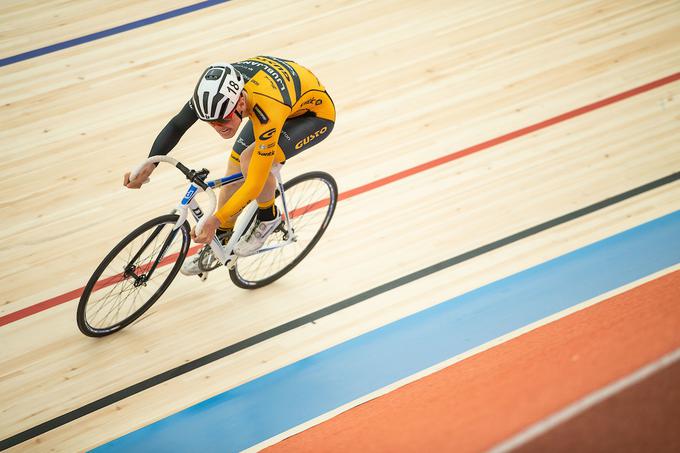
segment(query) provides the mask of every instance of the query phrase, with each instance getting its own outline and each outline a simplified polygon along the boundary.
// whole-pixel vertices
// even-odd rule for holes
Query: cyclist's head
[[[221,120],[230,114],[234,109],[238,101],[244,86],[244,78],[232,65],[225,63],[217,63],[209,66],[202,74],[195,88],[192,101],[195,110],[200,120],[209,121]]]

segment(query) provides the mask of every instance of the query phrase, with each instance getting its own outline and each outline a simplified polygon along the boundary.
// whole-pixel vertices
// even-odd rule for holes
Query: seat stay
[[[291,242],[294,238],[294,231],[290,219],[290,217],[286,201],[285,194],[284,185],[281,179],[280,174],[276,173],[277,178],[278,188],[281,196],[282,206],[283,210],[284,222],[287,233],[288,231],[289,239],[285,245]]]

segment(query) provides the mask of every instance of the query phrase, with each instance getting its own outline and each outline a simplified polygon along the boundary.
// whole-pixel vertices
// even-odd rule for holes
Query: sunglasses
[[[225,125],[230,121],[236,116],[240,119],[242,119],[242,115],[234,109],[234,110],[227,115],[221,119],[209,121],[208,122],[212,124],[219,125]]]

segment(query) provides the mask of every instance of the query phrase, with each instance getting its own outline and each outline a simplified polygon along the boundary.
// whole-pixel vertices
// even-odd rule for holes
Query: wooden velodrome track
[[[10,438],[167,370],[419,270],[677,172],[680,168],[680,3],[671,1],[412,1],[279,2],[237,0],[0,67],[2,170],[2,241],[0,317],[29,312],[0,326],[0,439]],[[83,337],[74,323],[77,298],[73,296],[114,243],[143,221],[171,210],[182,196],[186,183],[172,167],[160,167],[140,192],[122,188],[122,174],[142,161],[158,132],[186,101],[202,68],[213,61],[235,61],[257,55],[274,55],[295,60],[311,68],[328,89],[337,107],[337,124],[330,138],[285,165],[285,178],[313,169],[331,172],[346,195],[320,244],[298,268],[272,286],[249,292],[233,287],[223,270],[214,272],[206,282],[180,276],[146,317],[120,333],[100,340]],[[680,185],[677,180],[474,257],[257,344],[33,436],[15,450],[75,451],[93,448],[266,373],[432,305],[679,209]],[[38,4],[13,1],[0,4],[0,57],[5,58],[190,5],[191,1],[53,1]],[[171,154],[193,168],[208,167],[216,176],[224,171],[229,146],[208,127],[197,123]],[[398,173],[467,149],[449,160],[402,174]],[[55,298],[62,303],[40,311],[29,308]]]

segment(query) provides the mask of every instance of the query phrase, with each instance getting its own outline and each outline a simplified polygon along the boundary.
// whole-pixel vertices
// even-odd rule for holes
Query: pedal
[[[208,276],[208,272],[202,272],[204,273],[197,274],[200,279],[202,282],[206,281]]]

